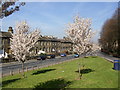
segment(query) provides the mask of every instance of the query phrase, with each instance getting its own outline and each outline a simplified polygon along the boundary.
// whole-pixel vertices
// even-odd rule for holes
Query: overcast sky
[[[80,17],[89,18],[93,19],[92,20],[92,25],[93,31],[97,31],[98,32],[95,37],[94,40],[94,41],[98,41],[97,40],[99,36],[99,33],[105,21],[111,17],[118,6],[118,3],[116,2],[26,2],[26,5],[21,7],[20,10],[21,11],[16,12],[11,15],[7,17],[2,20],[2,29],[3,31],[7,31],[9,26],[11,26],[14,28],[16,22],[26,20],[31,27],[32,28],[40,28],[41,30],[41,34],[44,35],[52,35],[61,38],[64,36],[65,36],[65,32],[66,24],[70,22],[72,23],[73,22],[73,18],[78,12],[80,16]]]

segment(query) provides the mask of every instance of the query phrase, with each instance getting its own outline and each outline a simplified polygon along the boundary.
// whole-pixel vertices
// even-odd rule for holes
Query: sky
[[[93,41],[97,42],[98,37],[99,39],[99,34],[105,21],[111,17],[115,11],[118,6],[118,3],[116,2],[26,2],[26,5],[21,7],[20,10],[7,17],[3,18],[2,23],[2,31],[7,31],[9,26],[12,26],[13,28],[14,29],[16,22],[23,21],[25,20],[32,29],[39,28],[40,28],[41,34],[44,35],[51,35],[56,37],[61,38],[67,35],[65,33],[66,25],[69,23],[73,23],[73,17],[79,13],[79,16],[85,18],[91,18],[92,20],[92,26],[91,26],[94,32],[95,30],[96,34],[93,39]]]

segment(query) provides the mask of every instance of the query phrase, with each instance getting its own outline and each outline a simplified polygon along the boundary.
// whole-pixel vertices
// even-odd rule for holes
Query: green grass
[[[113,70],[113,63],[109,62],[106,60],[102,58],[98,57],[88,57],[90,58],[85,58],[73,60],[74,61],[64,62],[64,63],[51,66],[37,70],[31,71],[25,73],[27,77],[25,78],[21,78],[21,74],[17,74],[13,76],[9,76],[5,77],[2,79],[3,87],[8,88],[44,88],[118,88],[118,71]],[[85,65],[84,68],[81,68],[82,75],[82,79],[79,80],[78,77],[79,75],[77,71],[78,71],[78,63],[82,64],[80,65]]]

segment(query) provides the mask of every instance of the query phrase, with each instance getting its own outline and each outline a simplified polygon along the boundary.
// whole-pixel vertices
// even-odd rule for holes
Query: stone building
[[[0,31],[0,52],[3,53],[4,57],[6,53],[9,54],[11,54],[10,45],[10,39],[12,36],[11,32],[12,34],[13,32],[13,31],[12,27],[9,27],[8,32],[6,32]]]
[[[72,45],[73,45],[71,41],[70,40],[60,39],[59,39],[55,37],[45,36],[41,36],[41,38],[39,38],[38,42],[37,42],[35,50],[36,50],[36,55],[38,51],[41,50],[46,52],[47,53],[61,53],[65,51],[72,51]]]
[[[32,53],[35,53],[32,55],[36,55],[39,51],[40,50],[45,51],[47,53],[60,53],[66,51],[72,51],[72,42],[69,40],[65,38],[61,39],[56,38],[58,37],[48,36],[41,36],[35,46],[32,50]],[[13,31],[12,27],[9,27],[8,32],[2,32],[1,30],[0,35],[0,49],[5,55],[5,53],[10,54],[12,54],[12,52],[10,48],[10,39],[12,36]]]

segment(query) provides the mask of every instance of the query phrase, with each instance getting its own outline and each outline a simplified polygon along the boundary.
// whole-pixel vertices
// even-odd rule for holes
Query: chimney
[[[13,31],[12,27],[9,27],[8,32],[13,33]]]

